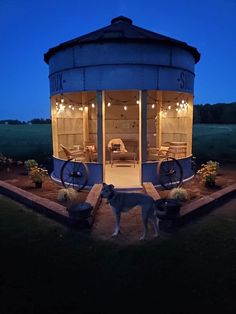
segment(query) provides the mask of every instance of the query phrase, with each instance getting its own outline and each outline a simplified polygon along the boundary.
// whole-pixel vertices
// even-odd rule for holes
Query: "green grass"
[[[202,160],[209,160],[211,159],[219,161],[236,161],[236,125],[234,124],[225,125],[215,124],[198,124],[193,126],[193,155]]]
[[[222,211],[218,214],[210,215],[180,230],[170,233],[161,232],[159,239],[140,244],[125,246],[121,246],[111,242],[94,239],[87,233],[70,230],[42,216],[36,214],[22,206],[0,195],[0,314],[23,313],[57,313],[162,313],[235,313],[236,309],[235,299],[236,281],[236,221],[234,216],[225,216]]]
[[[13,158],[17,160],[23,159],[24,160],[35,158],[36,159],[44,158],[52,155],[52,146],[51,125],[27,125],[29,124],[21,125],[4,125],[0,124],[0,152],[9,157]]]

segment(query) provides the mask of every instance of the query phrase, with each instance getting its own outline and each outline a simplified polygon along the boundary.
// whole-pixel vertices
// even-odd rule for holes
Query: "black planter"
[[[160,219],[167,220],[172,220],[176,219],[179,214],[180,208],[181,208],[181,204],[179,201],[172,199],[160,199],[155,202],[156,208],[157,217]]]
[[[42,188],[42,182],[35,182],[35,188]]]

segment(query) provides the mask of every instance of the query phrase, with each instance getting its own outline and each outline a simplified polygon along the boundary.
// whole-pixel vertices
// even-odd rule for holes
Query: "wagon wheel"
[[[171,189],[175,187],[180,187],[182,183],[183,177],[183,170],[181,165],[177,159],[170,157],[166,157],[159,162],[157,170],[160,184],[166,189]]]
[[[82,162],[72,162],[73,159],[66,160],[61,169],[60,176],[60,177],[62,184],[65,188],[71,187],[78,191],[82,190],[86,185],[88,180],[88,175],[89,173],[88,168],[86,164]]]

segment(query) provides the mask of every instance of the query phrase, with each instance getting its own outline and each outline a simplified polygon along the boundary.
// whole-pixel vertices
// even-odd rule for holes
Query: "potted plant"
[[[213,187],[215,186],[215,182],[217,171],[219,167],[219,163],[215,161],[209,160],[206,164],[202,164],[200,169],[196,173],[200,176],[200,180],[204,183],[206,187]]]
[[[32,167],[29,172],[29,175],[31,179],[35,184],[36,189],[37,188],[41,188],[43,183],[44,179],[48,174],[47,170],[44,169],[36,166],[34,167]]]

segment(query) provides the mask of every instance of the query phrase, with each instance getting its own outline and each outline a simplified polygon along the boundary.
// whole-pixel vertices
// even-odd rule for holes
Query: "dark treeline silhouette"
[[[200,123],[206,123],[227,124],[236,124],[236,102],[232,102],[234,103],[219,103],[212,105],[208,104],[202,105],[194,105],[194,108],[193,121],[195,124]]]
[[[31,120],[30,120],[26,122],[26,121],[15,120],[9,119],[4,120],[0,120],[0,124],[18,125],[23,124],[51,124],[51,119],[36,118]]]

